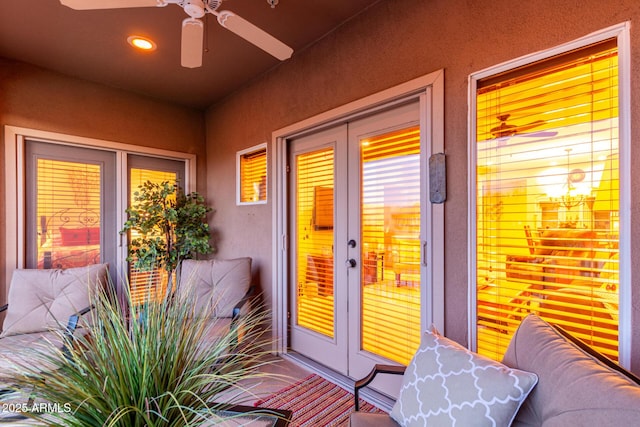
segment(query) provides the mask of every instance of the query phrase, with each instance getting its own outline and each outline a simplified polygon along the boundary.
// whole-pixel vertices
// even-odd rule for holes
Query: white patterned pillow
[[[510,425],[522,403],[536,384],[537,378],[536,374],[509,368],[500,363],[474,353],[435,332],[425,332],[420,347],[408,366],[404,375],[399,397],[391,411],[391,417],[402,426],[506,426]]]

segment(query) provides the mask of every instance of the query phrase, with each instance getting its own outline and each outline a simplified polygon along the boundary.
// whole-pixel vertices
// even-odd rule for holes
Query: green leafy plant
[[[214,424],[224,418],[219,411],[223,403],[214,403],[223,394],[225,404],[231,404],[241,396],[247,397],[246,384],[255,384],[274,374],[267,374],[260,368],[271,361],[265,357],[267,347],[262,339],[263,330],[260,326],[265,314],[254,311],[243,317],[241,342],[236,346],[237,334],[231,331],[212,343],[207,337],[211,323],[210,312],[194,313],[195,299],[188,295],[149,303],[142,307],[129,301],[119,302],[115,296],[106,291],[92,298],[95,305],[88,328],[89,334],[68,344],[67,349],[53,354],[49,351],[42,352],[39,366],[48,366],[44,372],[24,365],[23,372],[14,379],[17,390],[32,390],[32,398],[36,402],[47,402],[48,408],[59,408],[41,413],[27,412],[28,416],[49,425],[76,426],[150,427],[159,426],[190,426],[202,424],[205,420]]]
[[[141,270],[165,269],[169,275],[168,292],[172,289],[173,273],[183,259],[189,259],[198,254],[207,254],[213,251],[210,241],[210,230],[206,218],[211,209],[206,205],[203,197],[196,192],[185,194],[181,188],[174,184],[165,181],[160,183],[145,181],[134,194],[133,205],[125,210],[129,217],[120,233],[130,233],[132,237],[129,247],[127,261],[132,262],[134,267]]]

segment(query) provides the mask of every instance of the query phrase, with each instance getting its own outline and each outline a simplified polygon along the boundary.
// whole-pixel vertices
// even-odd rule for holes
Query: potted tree
[[[165,181],[160,183],[145,181],[134,194],[133,205],[125,210],[129,217],[120,233],[130,233],[131,238],[127,261],[131,262],[136,269],[147,271],[163,269],[168,273],[167,295],[171,293],[175,274],[182,260],[191,258],[198,254],[207,254],[213,251],[210,241],[210,230],[206,218],[211,209],[206,205],[203,197],[196,192],[187,194],[177,185]]]

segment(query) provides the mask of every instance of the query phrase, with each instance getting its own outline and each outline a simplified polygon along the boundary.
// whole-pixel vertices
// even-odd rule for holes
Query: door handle
[[[422,244],[422,265],[424,266],[428,266],[427,259],[427,243],[425,240]]]
[[[348,268],[352,268],[356,267],[357,263],[356,260],[351,258],[352,259],[347,259],[345,262],[346,267]]]

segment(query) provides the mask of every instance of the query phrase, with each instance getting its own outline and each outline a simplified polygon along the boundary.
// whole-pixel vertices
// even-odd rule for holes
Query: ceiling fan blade
[[[293,52],[293,49],[271,35],[242,18],[229,11],[223,11],[219,12],[213,12],[217,17],[219,24],[275,57],[283,61],[290,58]]]
[[[60,0],[61,4],[70,8],[77,10],[113,9],[122,8],[145,7],[154,7],[167,5],[163,0]]]
[[[525,125],[517,125],[515,126],[516,130],[517,133],[521,133],[525,131],[545,124],[547,122],[543,120],[538,120]]]
[[[517,134],[513,136],[522,137],[543,138],[548,138],[556,136],[559,133],[555,131],[537,131],[539,132],[534,132],[518,134]]]
[[[189,17],[183,20],[182,27],[181,54],[181,66],[188,68],[196,68],[202,66],[203,42],[204,36],[204,26],[202,21],[198,19]]]

